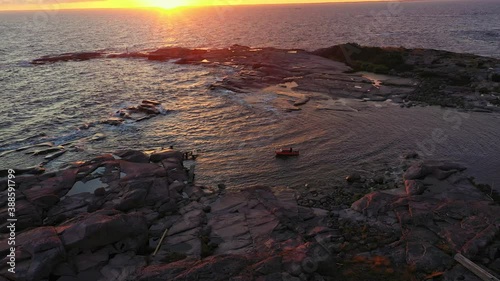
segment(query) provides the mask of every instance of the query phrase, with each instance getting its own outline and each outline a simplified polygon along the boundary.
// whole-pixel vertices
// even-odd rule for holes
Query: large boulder
[[[21,199],[16,202],[16,216],[17,220],[16,225],[16,231],[20,231],[30,227],[34,227],[42,225],[44,217],[42,209],[34,205],[27,200]],[[9,230],[4,226],[8,225],[7,218],[9,218],[9,214],[7,206],[0,210],[0,218],[4,223],[1,225],[0,232],[6,232]]]
[[[136,163],[149,163],[149,156],[144,153],[144,152],[133,150],[120,150],[122,151],[118,151],[114,152],[114,154],[121,158],[121,159]]]
[[[78,214],[86,212],[88,206],[92,201],[94,199],[92,194],[88,193],[81,193],[66,197],[57,204],[50,209],[47,213],[46,224],[54,225],[63,221],[69,218],[72,218],[78,216]]]
[[[107,262],[110,254],[108,249],[106,248],[105,248],[98,251],[91,253],[84,253],[73,257],[73,261],[77,271],[82,272],[86,271],[90,269],[94,269]]]
[[[440,180],[444,180],[453,174],[460,171],[463,171],[467,168],[462,165],[457,163],[442,162],[436,161],[422,161],[414,164],[408,168],[404,175],[404,180],[416,180],[423,179],[430,175],[431,175]]]
[[[103,267],[100,272],[104,276],[104,280],[125,281],[132,280],[130,276],[137,276],[137,274],[142,267],[146,266],[146,261],[145,257],[135,255],[133,252],[126,252],[128,253],[118,254],[112,258],[109,262],[109,264]]]
[[[165,150],[157,152],[154,153],[150,155],[150,158],[151,162],[157,163],[169,158],[174,158],[181,162],[183,161],[183,153],[178,151],[171,150],[169,149],[170,150]]]
[[[426,186],[421,181],[415,180],[407,180],[405,181],[405,185],[406,193],[409,195],[420,195],[426,190]]]
[[[351,209],[352,209],[366,216],[371,217],[376,217],[385,213],[391,209],[391,205],[398,197],[394,195],[382,192],[375,191],[369,194],[360,199],[352,204]]]
[[[37,65],[51,63],[66,61],[82,61],[99,58],[103,56],[103,52],[81,52],[79,53],[67,53],[58,55],[50,56],[44,56],[38,59],[32,60],[31,64]]]
[[[26,197],[26,199],[35,205],[43,209],[48,209],[53,206],[59,202],[58,189],[54,188],[48,188],[34,187],[23,191],[23,193]]]
[[[74,221],[64,227],[61,235],[61,239],[67,248],[76,248],[90,250],[109,244],[125,241],[130,238],[138,243],[135,245],[138,247],[147,243],[148,233],[148,227],[145,218],[135,214],[131,214],[127,215],[114,212],[107,213],[102,211],[83,216],[80,220]]]
[[[143,189],[137,189],[127,192],[121,200],[120,203],[115,206],[116,209],[122,211],[127,211],[136,208],[141,208],[144,203],[147,194],[147,190]]]
[[[428,273],[432,273],[438,271],[443,271],[449,268],[454,264],[453,260],[450,256],[431,244],[423,242],[415,243],[409,242],[406,246],[406,259],[408,264],[413,267],[418,271]]]
[[[14,278],[16,280],[41,280],[48,278],[54,268],[61,262],[65,260],[66,256],[66,252],[62,243],[58,236],[54,227],[41,227],[19,234],[16,240],[18,248],[16,254],[16,272]],[[1,264],[6,264],[5,259]]]
[[[166,179],[167,178],[156,178],[151,186],[147,195],[145,199],[145,205],[150,206],[158,206],[166,202],[168,202],[171,197],[171,195],[168,183]],[[174,195],[175,197],[175,194],[171,194]]]
[[[123,160],[119,160],[120,168],[121,172],[127,175],[120,180],[126,181],[139,178],[154,177],[162,177],[166,175],[165,170],[160,166],[156,164],[150,163],[135,163]]]

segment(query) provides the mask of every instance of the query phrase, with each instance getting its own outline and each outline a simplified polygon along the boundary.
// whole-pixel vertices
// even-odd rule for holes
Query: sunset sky
[[[257,4],[273,4],[296,3],[308,3],[331,2],[344,2],[367,1],[368,0],[94,0],[92,1],[76,0],[8,0],[4,1],[0,1],[0,10],[44,10],[48,9],[52,10],[59,9],[71,9],[94,8],[123,8],[146,7],[152,7],[171,8],[181,6],[193,6],[216,5],[234,5]],[[368,1],[378,1],[376,0],[369,0]]]

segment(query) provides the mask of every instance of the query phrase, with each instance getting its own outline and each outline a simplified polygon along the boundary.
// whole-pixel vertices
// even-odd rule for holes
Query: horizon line
[[[234,7],[257,6],[281,6],[304,5],[319,5],[338,4],[369,3],[392,2],[440,2],[453,1],[451,0],[341,0],[339,1],[324,1],[309,3],[311,2],[297,3],[267,3],[245,4],[214,5],[194,5],[180,6],[172,8],[166,8],[151,6],[123,7],[99,7],[91,8],[93,7],[85,8],[61,8],[53,9],[50,11],[63,10],[67,11],[104,10],[132,10],[136,9],[147,10],[177,10],[195,8],[224,7]],[[50,9],[37,8],[31,9],[20,9],[6,9],[4,10],[0,9],[0,12],[39,12],[37,11],[45,12]]]

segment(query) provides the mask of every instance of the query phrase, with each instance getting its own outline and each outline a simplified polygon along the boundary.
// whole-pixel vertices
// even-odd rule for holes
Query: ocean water
[[[0,97],[3,104],[0,108],[0,153],[43,142],[76,147],[48,165],[51,170],[69,161],[85,159],[103,153],[125,148],[146,149],[174,146],[180,149],[197,149],[200,154],[197,164],[197,180],[199,184],[212,185],[223,183],[234,188],[259,185],[299,187],[305,185],[324,187],[336,185],[350,172],[380,173],[400,166],[402,154],[412,151],[421,151],[424,158],[457,160],[467,165],[471,173],[484,182],[494,184],[500,180],[500,143],[500,116],[492,114],[454,112],[431,107],[403,109],[389,103],[364,103],[349,101],[343,103],[348,111],[322,110],[323,104],[334,101],[312,101],[299,112],[287,113],[272,105],[276,95],[259,91],[249,94],[239,94],[226,91],[208,91],[208,86],[233,70],[226,68],[213,68],[129,59],[104,59],[33,66],[28,62],[43,55],[100,50],[123,52],[173,46],[215,48],[237,44],[262,47],[299,48],[310,50],[346,42],[355,42],[367,45],[433,48],[500,58],[500,5],[495,1],[425,1],[420,2],[368,3],[234,7],[208,7],[169,11],[137,10],[59,11],[0,13]],[[105,119],[121,108],[139,103],[143,99],[160,100],[170,113],[144,122],[115,127],[99,124],[87,130],[78,129],[81,125]],[[0,168],[36,166],[40,160],[19,151],[0,156]],[[281,146],[301,148],[301,157],[285,160],[275,159],[274,150]],[[431,138],[436,129],[445,133],[446,140],[438,143]],[[105,140],[91,141],[87,139],[97,133],[106,135]]]

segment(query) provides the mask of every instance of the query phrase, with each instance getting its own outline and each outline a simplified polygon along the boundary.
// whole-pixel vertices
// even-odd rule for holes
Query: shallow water
[[[402,3],[398,13],[383,14],[393,8],[386,3],[342,4],[296,6],[243,7],[222,9],[208,8],[170,13],[149,11],[62,11],[48,15],[48,20],[34,25],[33,12],[15,13],[0,13],[0,87],[0,97],[6,106],[0,107],[0,153],[27,145],[52,141],[58,146],[70,142],[76,145],[80,152],[68,152],[48,165],[52,169],[69,161],[78,160],[122,148],[148,149],[174,146],[180,149],[198,149],[197,183],[212,185],[223,182],[232,187],[262,185],[299,187],[305,185],[329,186],[338,184],[345,175],[355,170],[378,173],[400,165],[402,153],[421,150],[423,156],[430,159],[442,158],[461,161],[483,182],[493,184],[499,180],[500,161],[498,156],[500,131],[499,115],[477,113],[459,114],[436,108],[419,108],[403,109],[388,103],[367,103],[345,100],[312,99],[300,112],[285,113],[280,105],[288,96],[269,91],[246,94],[207,90],[208,85],[225,76],[231,69],[184,65],[129,59],[109,59],[61,63],[33,67],[26,62],[43,55],[70,52],[102,50],[115,51],[136,50],[173,45],[192,47],[224,47],[234,44],[312,49],[350,41],[363,44],[434,48],[499,57],[499,6],[487,1],[471,2],[457,1],[452,4],[444,2],[422,2]],[[81,125],[105,119],[121,108],[139,103],[143,99],[160,100],[170,113],[147,121],[115,127],[99,124],[87,130],[78,130]],[[37,164],[41,161],[19,151],[2,157],[0,168],[25,167]],[[300,157],[283,160],[274,158],[274,150],[283,146],[301,149]],[[87,139],[98,133],[103,134],[106,139],[95,141]]]

